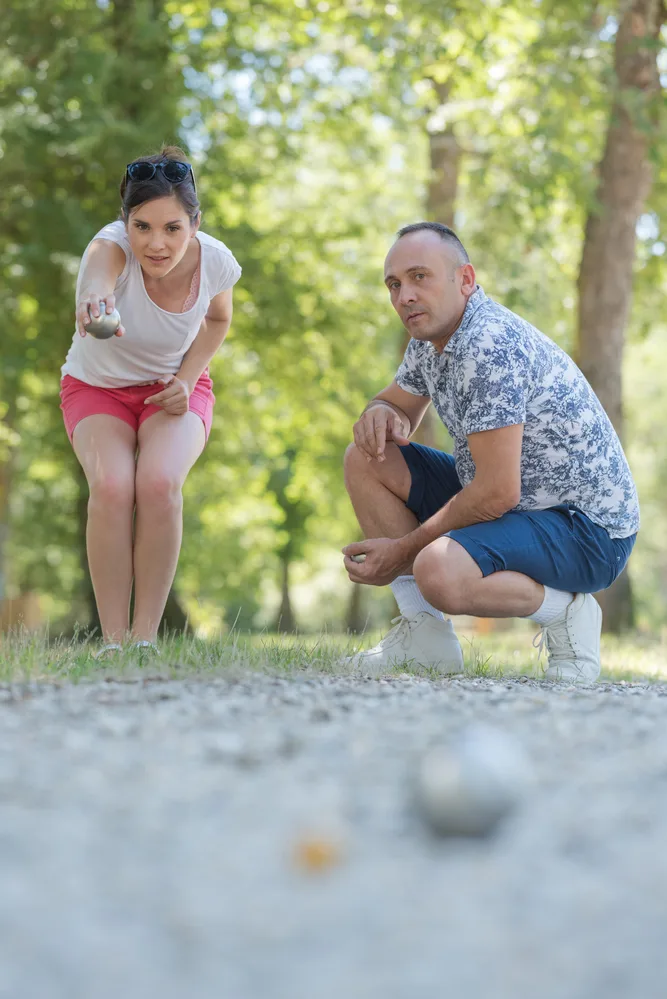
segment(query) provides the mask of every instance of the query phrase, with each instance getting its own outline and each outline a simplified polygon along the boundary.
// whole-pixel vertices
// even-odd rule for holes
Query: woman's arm
[[[114,290],[118,279],[125,267],[126,261],[125,252],[118,244],[106,239],[93,240],[88,249],[81,277],[76,309],[76,318],[78,331],[82,336],[86,335],[84,327],[89,321],[90,316],[99,317],[101,310],[100,302],[106,302],[106,313],[112,313],[115,307]],[[120,336],[124,334],[122,323],[115,335]]]
[[[144,401],[159,406],[172,415],[182,415],[188,411],[189,397],[202,373],[224,341],[230,325],[233,311],[231,288],[214,297],[210,303],[208,311],[191,346],[185,354],[177,375],[158,379],[166,387],[161,391]]]
[[[175,377],[186,383],[189,394],[193,390],[199,378],[224,341],[230,326],[233,312],[232,289],[230,288],[214,297],[211,301],[206,315],[192,344],[184,356],[180,368]]]

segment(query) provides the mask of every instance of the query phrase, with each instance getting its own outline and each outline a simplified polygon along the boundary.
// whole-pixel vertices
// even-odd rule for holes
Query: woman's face
[[[164,278],[177,266],[184,256],[199,227],[199,220],[192,224],[185,209],[174,195],[148,201],[131,210],[127,223],[128,236],[131,248],[146,274],[155,278]]]

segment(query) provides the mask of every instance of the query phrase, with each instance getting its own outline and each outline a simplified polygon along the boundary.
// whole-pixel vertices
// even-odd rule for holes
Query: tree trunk
[[[430,156],[430,176],[425,207],[426,220],[435,221],[453,227],[461,150],[451,124],[441,129],[428,128],[428,133]],[[432,447],[437,447],[436,423],[437,417],[431,405],[427,410],[420,425],[412,437],[413,441]],[[442,108],[448,99],[449,85],[432,83],[438,100],[438,109]],[[401,358],[410,340],[410,335],[406,332],[402,342]]]
[[[461,150],[452,127],[448,125],[443,131],[429,132],[431,176],[428,189],[426,209],[429,220],[439,222],[453,228]]]
[[[0,461],[0,608],[6,598],[7,578],[7,550],[10,526],[10,499],[15,457],[15,448],[7,440],[2,446],[4,454],[4,460]],[[16,415],[15,398],[9,401],[8,410],[2,422],[9,431],[13,430]]]
[[[664,13],[662,0],[630,0],[621,4],[615,47],[616,95],[613,103],[599,175],[595,206],[587,217],[578,285],[579,299],[578,324],[578,363],[603,405],[621,439],[623,435],[622,386],[621,375],[625,327],[630,308],[637,222],[650,188],[651,178],[648,150],[651,139],[651,99],[659,88],[656,41]],[[611,588],[598,596],[605,618],[605,630],[617,632],[633,624],[632,600],[629,580],[625,572]]]
[[[280,555],[282,572],[281,585],[281,603],[275,623],[274,630],[282,633],[292,633],[296,631],[296,623],[292,607],[289,585],[289,581],[290,559],[288,551],[283,551]]]
[[[172,586],[168,596],[161,624],[161,631],[164,633],[175,633],[186,634],[189,630],[189,624],[187,614],[180,601],[173,587]]]
[[[7,581],[7,549],[9,537],[9,504],[12,474],[12,457],[11,452],[0,464],[0,608],[6,599]]]
[[[351,634],[361,634],[365,629],[368,620],[364,613],[363,588],[361,584],[353,583],[346,615],[346,631]]]

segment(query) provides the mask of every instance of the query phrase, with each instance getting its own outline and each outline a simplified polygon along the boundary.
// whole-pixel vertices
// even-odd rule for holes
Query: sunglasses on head
[[[144,161],[135,161],[127,165],[127,177],[133,181],[138,182],[148,181],[153,178],[158,168],[171,184],[181,184],[190,174],[196,191],[195,179],[191,164],[184,162],[170,159],[166,159],[155,163]]]

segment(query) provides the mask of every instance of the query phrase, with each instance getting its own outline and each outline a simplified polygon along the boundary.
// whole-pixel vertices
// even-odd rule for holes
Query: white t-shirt
[[[241,276],[241,268],[231,252],[222,242],[200,231],[196,235],[201,248],[201,271],[199,293],[193,307],[184,313],[168,313],[153,302],[146,291],[141,265],[132,252],[124,223],[120,220],[108,224],[93,239],[106,239],[118,244],[125,251],[126,263],[114,289],[116,303],[125,331],[125,336],[99,340],[91,336],[81,337],[76,330],[61,375],[68,375],[92,385],[108,388],[118,388],[154,381],[161,377],[178,372],[184,355],[194,340],[213,297],[233,286]],[[83,255],[77,280],[76,295],[77,299],[90,243]]]

